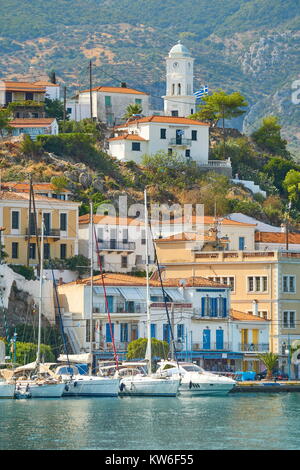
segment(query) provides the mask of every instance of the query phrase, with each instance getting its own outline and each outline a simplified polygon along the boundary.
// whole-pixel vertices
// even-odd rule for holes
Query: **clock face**
[[[174,68],[178,68],[178,64],[179,66],[178,62],[174,62],[173,65]]]

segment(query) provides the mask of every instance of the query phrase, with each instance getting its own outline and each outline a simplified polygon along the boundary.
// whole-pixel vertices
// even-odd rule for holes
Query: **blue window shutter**
[[[220,329],[216,330],[216,348],[219,349],[223,349],[224,347],[224,331]]]
[[[156,324],[151,324],[151,338],[156,338]]]
[[[205,297],[202,297],[201,300],[201,316],[204,317],[205,315]]]
[[[209,329],[204,329],[203,332],[203,349],[210,349],[210,333],[211,333]]]
[[[227,317],[227,298],[224,297],[223,300],[223,317]]]
[[[239,250],[244,250],[245,244],[245,238],[243,237],[239,237]]]
[[[109,323],[106,323],[106,342],[111,342],[112,340],[111,334],[110,331],[110,327]],[[112,332],[114,335],[114,325],[112,322]]]

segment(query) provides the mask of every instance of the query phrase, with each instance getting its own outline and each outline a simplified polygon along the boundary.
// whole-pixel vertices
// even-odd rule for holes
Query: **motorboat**
[[[148,363],[134,362],[123,362],[114,373],[114,377],[119,380],[119,395],[122,396],[166,396],[173,397],[177,396],[179,386],[180,382],[179,378],[171,377],[156,376],[155,374],[147,374],[145,368]],[[117,367],[115,366],[107,366],[100,369],[100,373],[104,375],[113,373],[111,371]]]
[[[64,387],[63,396],[94,396],[98,397],[105,396],[117,397],[119,390],[119,378],[88,375],[82,375],[74,364],[70,365],[59,365],[55,370],[55,374],[61,378],[65,385]]]
[[[229,393],[237,383],[234,380],[228,377],[223,376],[219,374],[208,372],[203,369],[199,366],[190,362],[180,362],[165,360],[158,363],[159,367],[157,370],[156,374],[160,376],[180,379],[179,393],[183,395],[221,395]]]

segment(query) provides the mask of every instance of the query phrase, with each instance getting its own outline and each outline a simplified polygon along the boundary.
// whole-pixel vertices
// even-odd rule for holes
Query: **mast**
[[[90,239],[89,237],[90,243],[90,260],[91,258],[90,272],[90,324],[89,332],[90,338],[90,350],[91,356],[92,358],[92,350],[93,352],[92,342],[93,336],[92,338],[93,332],[93,204],[94,203],[90,202]],[[92,372],[93,358],[92,360],[91,358],[90,372],[91,374]]]
[[[40,274],[39,295],[39,307],[38,328],[38,345],[37,350],[36,367],[38,371],[39,369],[40,362],[41,356],[41,327],[42,315],[42,311],[43,297],[42,299],[43,291],[43,273],[44,251],[44,225],[43,214],[42,212],[41,223],[41,244],[40,265]]]
[[[145,218],[145,232],[146,242],[145,247],[146,263],[146,296],[147,318],[147,343],[146,358],[148,361],[148,374],[151,374],[152,368],[152,361],[151,338],[151,317],[150,306],[149,283],[149,260],[148,251],[149,253],[148,246],[148,220],[147,197],[147,193],[145,188],[144,194]]]

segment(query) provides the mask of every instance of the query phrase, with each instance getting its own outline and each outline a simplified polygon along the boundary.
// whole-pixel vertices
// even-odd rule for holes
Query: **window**
[[[141,233],[141,244],[144,245],[146,244],[146,233],[144,229],[143,229]]]
[[[44,243],[44,259],[50,259],[50,244],[48,243]]]
[[[195,109],[191,108],[191,114],[194,114],[194,110]]]
[[[97,230],[98,238],[98,242],[100,242],[100,243],[104,241],[104,229],[102,228],[98,228]]]
[[[127,256],[121,256],[121,267],[123,268],[127,268],[128,266],[128,261]]]
[[[51,225],[50,220],[50,213],[45,213],[43,214],[44,224],[44,232],[45,236],[50,235],[50,229]]]
[[[283,278],[283,292],[288,293],[295,293],[296,291],[296,284],[295,279],[296,281],[296,276],[292,275],[284,275]]]
[[[151,324],[151,338],[156,338],[156,324]]]
[[[191,139],[194,141],[198,140],[197,139],[197,130],[192,130],[191,135]]]
[[[142,105],[142,99],[135,99],[135,104]]]
[[[168,148],[168,155],[172,155],[172,148]]]
[[[178,117],[178,110],[173,110],[171,113],[172,116],[177,117]]]
[[[166,129],[162,128],[160,130],[160,138],[162,139],[166,139]]]
[[[33,101],[34,97],[33,93],[31,92],[26,92],[25,95],[25,99],[26,101],[29,100]]]
[[[252,276],[248,277],[248,292],[267,292],[268,289],[267,276]]]
[[[132,142],[132,151],[138,151],[142,150],[140,148],[140,142]]]
[[[100,263],[102,267],[102,269],[104,269],[105,263],[105,259],[104,255],[100,255]]]
[[[178,87],[178,94],[180,97],[181,93],[181,85],[179,82]]]
[[[190,153],[190,149],[186,149],[185,153],[185,157],[188,158],[192,157],[191,156]]]
[[[105,106],[111,106],[111,96],[105,96]]]
[[[179,340],[183,341],[184,339],[184,324],[178,324],[177,327],[177,340]]]
[[[235,278],[232,276],[228,276],[224,277],[208,277],[208,279],[212,281],[217,282],[230,286],[233,291],[235,290]]]
[[[295,318],[296,312],[294,311],[284,311],[283,314],[283,328],[294,329],[295,327]]]
[[[67,113],[68,114],[72,114],[72,108],[69,107],[66,109]]]
[[[65,213],[61,213],[60,216],[60,230],[62,231],[66,231],[67,229],[67,214]]]
[[[16,259],[17,257],[18,259],[18,255],[19,243],[15,242],[12,242],[12,258]]]
[[[19,211],[12,211],[12,229],[19,229]]]
[[[34,243],[30,243],[29,248],[29,258],[31,259],[35,259],[36,257],[36,244]]]
[[[172,84],[172,95],[176,94],[175,93],[175,84]]]
[[[241,250],[241,251],[245,249],[245,237],[239,237],[239,250]]]
[[[123,243],[128,243],[128,229],[123,229]]]
[[[60,259],[66,259],[67,251],[67,245],[65,244],[61,244],[60,247]]]
[[[267,320],[268,320],[268,311],[258,311],[258,315],[259,317],[264,319]],[[251,315],[253,315],[253,311],[252,310],[248,310],[248,312],[247,313]]]
[[[120,328],[120,341],[123,342],[128,342],[128,323],[121,323]]]

